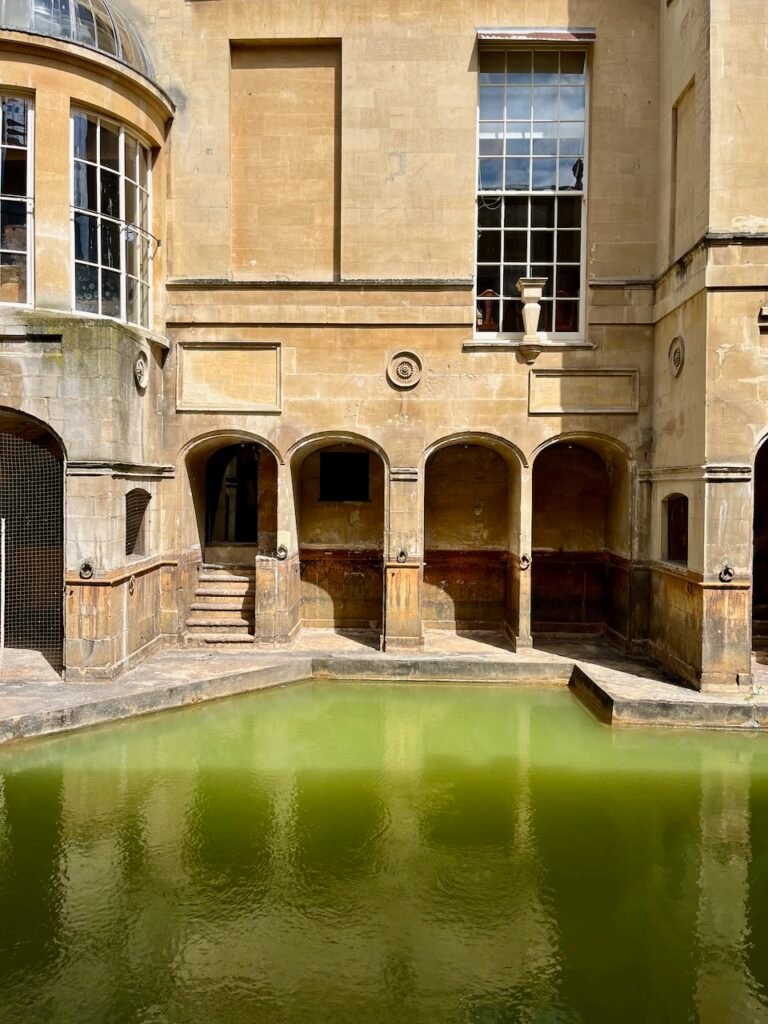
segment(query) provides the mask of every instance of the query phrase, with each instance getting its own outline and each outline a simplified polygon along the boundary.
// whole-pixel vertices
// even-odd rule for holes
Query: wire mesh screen
[[[152,495],[142,489],[133,489],[126,494],[125,503],[126,555],[146,555],[146,511]]]
[[[39,651],[57,672],[63,669],[63,462],[51,439],[30,437],[0,430],[0,515],[6,519],[5,643],[7,648],[21,648]]]

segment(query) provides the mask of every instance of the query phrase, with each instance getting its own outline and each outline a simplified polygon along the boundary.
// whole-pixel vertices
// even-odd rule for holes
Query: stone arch
[[[383,566],[387,521],[389,458],[383,448],[370,438],[349,431],[326,431],[300,440],[289,449],[296,515],[296,532],[300,561],[300,598],[302,627],[365,631],[370,643],[380,643],[383,606]]]
[[[64,626],[63,593],[64,571],[64,542],[65,448],[58,435],[39,419],[9,408],[0,408],[0,515],[5,521],[6,600],[5,643],[7,647],[39,651],[57,672],[63,669]]]
[[[424,570],[422,592],[424,628],[431,629],[502,631],[515,634],[518,620],[522,470],[528,465],[520,449],[506,439],[486,432],[459,432],[436,440],[425,450],[423,476],[424,540]]]
[[[583,432],[568,432],[549,439],[535,449],[532,459],[532,627],[534,634],[604,634],[615,640],[626,641],[631,631],[629,602],[631,569],[632,505],[632,461],[627,447],[611,436]]]

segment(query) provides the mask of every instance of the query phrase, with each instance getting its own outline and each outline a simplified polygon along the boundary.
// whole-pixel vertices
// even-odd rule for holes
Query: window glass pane
[[[137,165],[138,155],[138,145],[135,139],[126,134],[124,137],[125,155],[125,171],[126,177],[134,181],[138,180],[138,169]]]
[[[519,298],[505,302],[502,329],[503,333],[524,333],[524,326],[522,316],[522,303]]]
[[[572,198],[560,198],[557,200],[558,218],[558,225],[565,228],[570,227],[581,227],[581,220],[582,198]],[[544,202],[544,200],[537,200],[537,202]]]
[[[139,215],[137,207],[137,198],[138,186],[126,182],[125,189],[125,219],[126,223],[139,224]]]
[[[145,190],[148,186],[148,174],[150,166],[150,159],[149,152],[144,146],[139,146],[139,183]]]
[[[579,325],[579,303],[576,301],[566,301],[558,300],[555,305],[555,331],[578,333]]]
[[[533,91],[533,116],[535,120],[555,120],[557,117],[557,102],[558,92],[557,88],[535,88]]]
[[[506,167],[506,174],[505,187],[510,190],[519,190],[528,189],[529,185],[529,161],[524,159],[508,159],[505,161]]]
[[[102,304],[101,314],[108,316],[119,317],[121,312],[120,291],[120,274],[107,270],[101,270]]]
[[[478,298],[476,306],[476,330],[487,332],[496,332],[500,329],[498,320],[500,303],[496,300],[485,298]]]
[[[581,236],[581,231],[557,231],[557,258],[558,262],[571,263],[579,263],[581,256],[580,246]]]
[[[26,252],[27,221],[26,204],[14,202],[2,202],[0,217],[0,245],[3,249],[21,252]]]
[[[511,87],[507,89],[506,108],[506,115],[508,120],[530,120],[532,104],[531,88]]]
[[[120,214],[119,199],[119,175],[106,170],[101,170],[100,174],[101,180],[101,212],[109,216],[117,218]]]
[[[583,172],[584,166],[583,161],[579,156],[575,160],[569,157],[559,160],[559,177],[558,186],[561,190],[566,189],[580,191],[583,189]]]
[[[485,296],[498,296],[500,284],[500,271],[498,267],[491,267],[483,266],[478,268],[477,291],[478,297]]]
[[[507,54],[507,83],[511,85],[531,84],[532,56],[531,51],[509,51]]]
[[[3,145],[27,147],[27,102],[17,98],[7,98],[2,100],[2,141]]]
[[[525,126],[517,125],[510,126],[511,130],[508,129],[506,140],[506,154],[509,156],[517,155],[530,156],[531,134],[528,123]]]
[[[505,200],[505,213],[504,222],[506,227],[526,227],[528,223],[528,206],[529,202],[528,198],[522,198],[510,197]]]
[[[574,87],[562,87],[560,91],[560,103],[559,116],[561,120],[583,120],[585,113],[585,92],[584,88]]]
[[[126,269],[127,273],[138,277],[140,273],[140,261],[139,256],[141,245],[141,237],[135,233],[126,232]]]
[[[527,276],[527,269],[525,264],[518,264],[520,265],[504,266],[504,296],[519,299],[519,292],[517,287],[517,283],[520,279]]]
[[[543,189],[552,190],[556,189],[556,181],[557,161],[553,159],[543,158],[533,160],[532,165],[532,189],[537,190]]]
[[[534,83],[538,85],[541,84],[557,84],[558,79],[559,55],[557,52],[549,51],[534,52]]]
[[[503,163],[501,159],[484,159],[480,160],[479,173],[479,185],[481,189],[500,189],[502,184],[502,165]]]
[[[541,123],[534,123],[532,136],[533,138],[533,155],[546,155],[557,156],[557,143],[558,127],[556,122],[543,122]]]
[[[148,286],[145,284],[141,284],[141,310],[139,322],[142,326],[147,327],[149,324],[149,297],[150,295]]]
[[[113,222],[102,219],[101,228],[101,262],[103,266],[112,268],[119,269],[121,265],[121,253],[120,226]]]
[[[95,211],[98,209],[97,190],[96,185],[97,171],[95,167],[75,160],[74,171],[74,205],[83,209]]]
[[[552,262],[554,259],[554,232],[550,231],[533,231],[531,234],[531,260],[538,262]]]
[[[489,87],[481,87],[480,92],[480,116],[481,120],[498,120],[504,118],[504,90],[499,88]]]
[[[119,137],[116,131],[101,125],[101,140],[100,161],[102,165],[116,171],[119,171]]]
[[[98,259],[98,222],[96,217],[76,212],[74,222],[75,259],[96,263]]]
[[[477,262],[498,262],[501,258],[501,233],[498,231],[487,231],[480,231],[478,235],[477,252]]]
[[[499,156],[503,155],[504,135],[502,122],[491,122],[481,124],[479,134],[479,155],[495,156]]]
[[[571,84],[575,84],[583,81],[584,77],[585,63],[585,56],[584,52],[574,51],[563,51],[560,56],[561,64],[561,81]]]
[[[557,273],[557,297],[578,297],[580,293],[580,288],[581,268],[576,266],[572,267],[563,266],[558,268]]]
[[[98,268],[76,263],[75,268],[75,304],[77,310],[97,314],[99,310],[98,305]]]
[[[76,6],[76,16],[78,27],[77,37],[85,43],[94,46],[96,45],[96,29],[93,15],[89,7],[86,3],[78,2]]]
[[[504,84],[505,58],[504,53],[487,52],[481,52],[479,59],[479,68],[480,84]]]
[[[127,306],[126,317],[129,322],[138,323],[140,319],[140,284],[138,280],[132,277],[127,277],[126,282],[126,298]]]
[[[560,152],[561,156],[582,156],[584,151],[584,124],[580,122],[567,122],[560,125]]]
[[[525,231],[504,231],[504,259],[505,263],[514,262],[526,262],[528,258],[527,255],[528,233]]]
[[[27,150],[3,148],[1,156],[2,161],[0,191],[4,195],[10,195],[27,196]]]
[[[554,227],[555,205],[555,198],[531,197],[531,226],[535,228],[548,227]]]
[[[139,214],[138,225],[147,231],[149,227],[149,197],[147,192],[139,188],[138,199],[139,197]]]
[[[550,301],[542,301],[539,323],[539,330],[541,331],[548,332],[552,330],[553,316],[553,303]]]
[[[116,54],[117,50],[115,33],[111,19],[100,0],[91,0],[96,28],[98,48],[110,54]]]
[[[478,225],[481,227],[496,227],[500,226],[501,220],[502,199],[498,198],[478,198]]]
[[[87,160],[95,163],[97,159],[97,124],[91,119],[82,114],[75,114],[73,119],[74,153],[75,158]]]
[[[27,263],[25,255],[16,255],[2,253],[0,257],[0,302],[6,302],[23,303],[27,301]]]

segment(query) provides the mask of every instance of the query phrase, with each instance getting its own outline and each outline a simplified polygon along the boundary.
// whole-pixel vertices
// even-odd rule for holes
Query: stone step
[[[238,645],[252,645],[254,641],[254,637],[249,634],[235,633],[200,633],[194,634],[186,633],[185,642],[190,645],[215,644]]]
[[[210,610],[203,611],[193,611],[186,622],[187,628],[203,628],[218,629],[223,628],[233,630],[250,628],[250,623],[248,619],[226,612],[221,615],[211,614]]]
[[[254,587],[246,583],[242,583],[223,581],[217,581],[214,583],[207,583],[203,586],[197,586],[195,593],[195,597],[228,597],[243,596],[250,595],[252,598],[254,591]]]
[[[253,612],[255,606],[253,598],[234,599],[228,595],[221,595],[210,596],[207,600],[195,600],[191,605],[190,611],[209,611],[213,613],[232,611],[240,612],[244,613],[249,612]],[[196,598],[200,596],[198,592]]]
[[[255,570],[246,568],[230,569],[218,568],[207,566],[203,566],[200,571],[199,578],[199,582],[220,582],[224,581],[253,583],[255,576]]]

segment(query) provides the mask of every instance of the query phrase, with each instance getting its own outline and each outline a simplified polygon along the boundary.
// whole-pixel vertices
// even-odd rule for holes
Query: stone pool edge
[[[768,698],[701,694],[676,685],[569,660],[516,662],[454,657],[416,658],[355,655],[316,655],[294,656],[197,677],[188,681],[155,679],[107,684],[15,684],[14,694],[0,694],[0,745],[54,735],[310,679],[357,679],[390,682],[458,682],[470,684],[503,684],[566,687],[599,720],[613,727],[659,727],[753,731],[768,728]],[[26,707],[8,715],[8,702],[13,710],[14,698]]]

